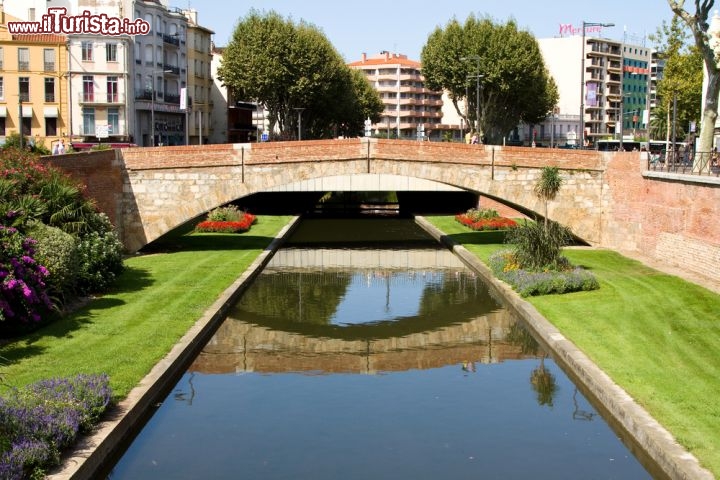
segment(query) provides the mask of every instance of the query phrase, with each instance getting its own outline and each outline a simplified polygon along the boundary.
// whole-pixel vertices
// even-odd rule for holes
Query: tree
[[[496,25],[489,18],[477,19],[471,15],[462,26],[455,18],[443,28],[438,27],[430,34],[421,54],[424,74],[428,88],[436,90],[446,90],[458,114],[470,125],[474,124],[477,109],[476,100],[477,93],[469,96],[469,86],[476,87],[476,75],[480,75],[480,128],[489,143],[500,143],[505,136],[520,123],[533,124],[542,121],[557,102],[558,96],[557,87],[545,66],[537,41],[529,32],[519,30],[513,20],[503,25]],[[465,98],[467,107],[465,112],[460,111],[457,100]]]
[[[551,167],[547,166],[542,169],[540,178],[534,188],[534,192],[538,198],[544,201],[545,211],[545,218],[544,225],[547,230],[548,216],[548,202],[555,198],[562,184],[562,178],[559,174],[558,167]]]
[[[705,92],[705,101],[703,108],[698,150],[701,154],[695,156],[695,163],[692,170],[698,170],[708,163],[709,155],[713,148],[715,123],[718,113],[718,97],[720,93],[720,74],[714,49],[710,44],[715,41],[709,31],[708,17],[714,5],[714,0],[695,0],[695,13],[691,14],[684,8],[685,0],[668,0],[669,5],[674,14],[684,21],[691,31],[697,48],[702,56],[707,76],[707,84]]]
[[[222,63],[218,70],[218,77],[232,92],[236,98],[257,101],[268,109],[271,132],[277,127],[284,138],[294,135],[301,120],[305,138],[318,138],[332,136],[340,125],[356,124],[361,115],[376,116],[382,111],[380,100],[374,102],[367,99],[368,91],[366,87],[354,81],[354,77],[339,54],[318,28],[305,22],[295,23],[274,12],[263,14],[253,10],[236,26],[233,36],[224,53]],[[370,111],[357,111],[364,106]],[[366,96],[361,102],[357,96]]]
[[[675,119],[676,140],[684,138],[690,122],[697,122],[701,115],[701,98],[703,75],[703,60],[699,49],[694,44],[687,44],[691,37],[686,26],[679,17],[674,16],[670,23],[664,22],[651,37],[659,52],[659,56],[666,61],[663,76],[657,85],[658,97],[658,103],[651,120],[651,128],[652,138],[670,138],[672,127],[672,119]],[[677,112],[673,114],[675,104]]]

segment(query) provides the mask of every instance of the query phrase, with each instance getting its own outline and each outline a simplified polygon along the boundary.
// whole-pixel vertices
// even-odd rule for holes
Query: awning
[[[23,105],[22,108],[22,117],[25,118],[32,118],[32,106],[27,106]]]
[[[0,117],[7,117],[7,107],[5,106],[0,106]]]
[[[46,106],[43,111],[45,119],[46,118],[57,118],[58,116],[58,107],[52,106]]]

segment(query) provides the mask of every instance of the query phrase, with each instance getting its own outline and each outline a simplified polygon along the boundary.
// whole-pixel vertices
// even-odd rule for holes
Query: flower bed
[[[570,292],[594,290],[599,288],[599,283],[592,273],[579,267],[574,267],[564,258],[567,268],[563,270],[532,271],[520,269],[512,250],[502,250],[491,255],[488,262],[491,269],[497,278],[507,283],[523,297],[540,295],[570,293]]]
[[[40,478],[49,467],[59,464],[61,452],[75,443],[80,432],[88,432],[95,426],[111,401],[112,394],[109,385],[109,378],[105,375],[79,375],[72,378],[64,378],[41,381],[20,390],[12,390],[0,400],[0,478],[6,479]]]
[[[455,218],[458,222],[476,231],[489,230],[500,230],[512,228],[517,226],[517,222],[512,219],[504,217],[487,218],[483,218],[476,220],[470,217],[466,214],[458,214]]]
[[[223,233],[241,233],[249,230],[253,224],[257,221],[256,216],[248,213],[245,213],[242,219],[234,221],[218,221],[208,220],[198,223],[195,230],[198,232]]]

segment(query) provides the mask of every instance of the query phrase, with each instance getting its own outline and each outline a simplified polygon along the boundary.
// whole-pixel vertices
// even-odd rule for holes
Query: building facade
[[[541,125],[521,126],[519,138],[522,143],[529,144],[533,141],[547,145],[592,146],[597,140],[619,138],[623,132],[626,138],[634,136],[646,136],[649,116],[649,96],[651,84],[650,69],[652,51],[648,47],[597,37],[577,35],[538,40],[544,60],[558,87],[559,99],[555,111],[550,113]]]
[[[7,22],[22,20],[6,13],[0,3],[0,143],[4,143],[7,136],[21,134],[24,140],[44,147],[51,150],[61,139],[65,139],[69,132],[70,120],[68,106],[68,79],[66,74],[67,56],[67,37],[60,35],[24,35],[12,34],[8,31]]]
[[[189,98],[187,107],[188,119],[188,144],[206,144],[212,136],[212,130],[213,126],[210,117],[214,104],[211,95],[213,84],[212,59],[212,36],[214,32],[198,24],[198,14],[196,10],[182,10],[187,20],[187,82]]]
[[[442,92],[433,91],[425,87],[420,63],[409,59],[404,55],[383,51],[379,55],[370,57],[363,53],[361,60],[347,65],[351,68],[362,70],[380,95],[384,108],[380,122],[372,125],[372,129],[375,135],[399,138],[422,138],[441,139],[444,131],[452,131],[451,127],[442,123],[443,113]]]

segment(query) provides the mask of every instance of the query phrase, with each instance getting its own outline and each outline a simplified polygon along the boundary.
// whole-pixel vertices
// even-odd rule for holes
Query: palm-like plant
[[[548,203],[550,200],[554,200],[562,184],[562,179],[559,173],[558,167],[551,167],[547,166],[542,169],[540,178],[534,189],[536,196],[540,199],[544,201],[545,209],[545,217],[544,222],[546,229],[548,224]]]

